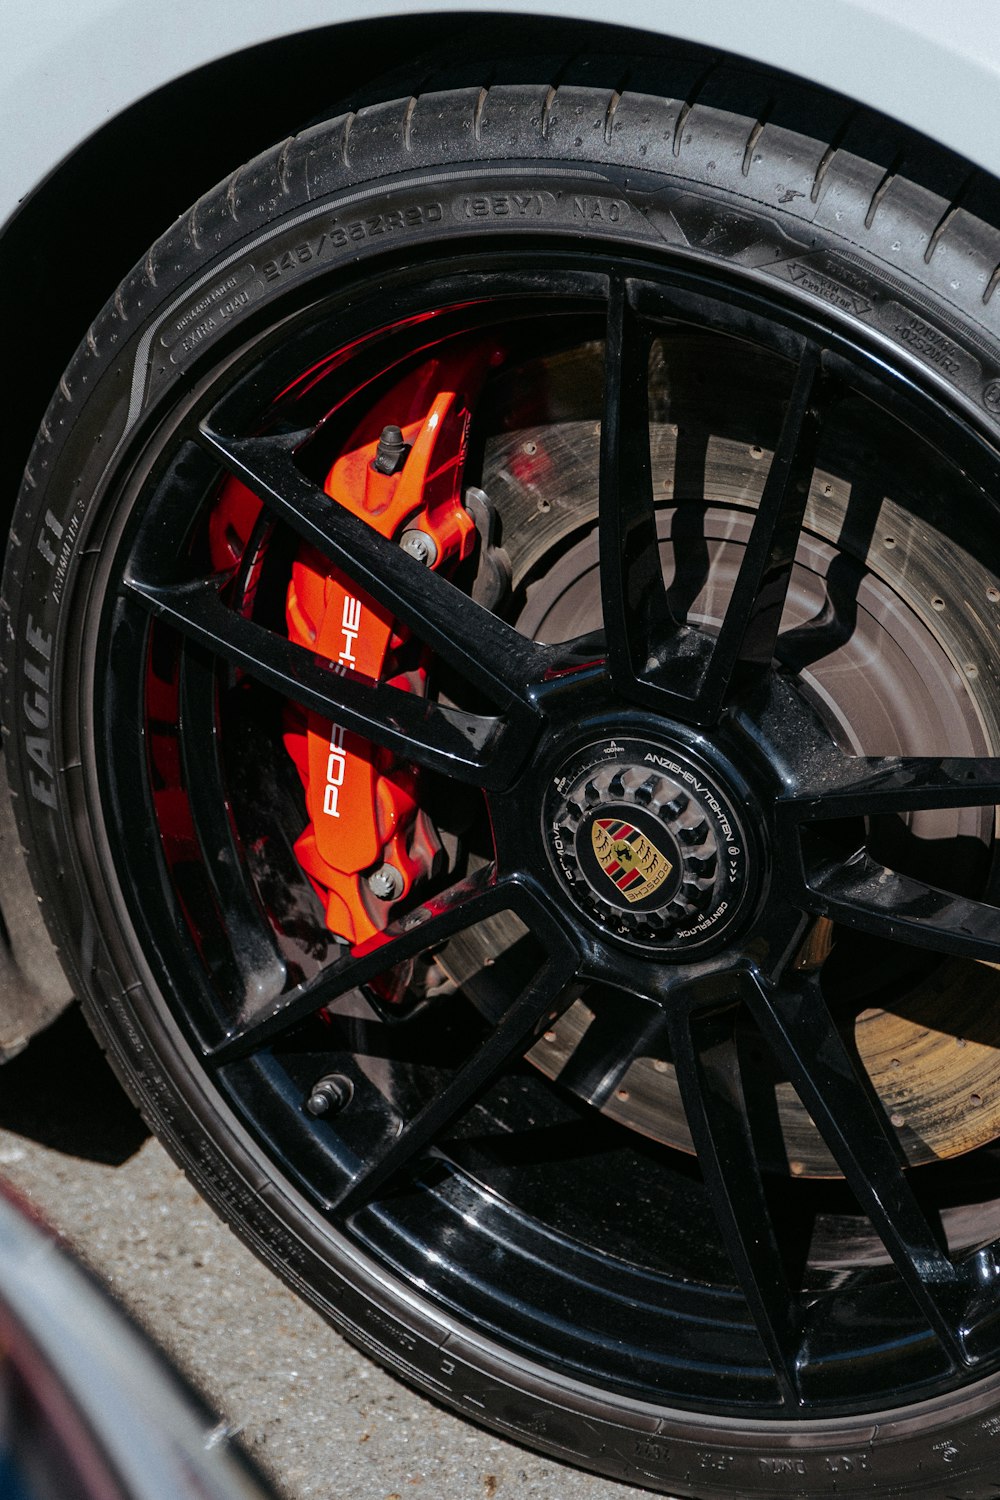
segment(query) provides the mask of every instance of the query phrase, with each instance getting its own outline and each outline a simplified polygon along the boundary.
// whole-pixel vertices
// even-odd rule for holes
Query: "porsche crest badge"
[[[614,818],[597,818],[591,826],[591,837],[594,853],[603,872],[631,904],[643,900],[653,894],[668,878],[674,865],[644,833],[630,823]]]

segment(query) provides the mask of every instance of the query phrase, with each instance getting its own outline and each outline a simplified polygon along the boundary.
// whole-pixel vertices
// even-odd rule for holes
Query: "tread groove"
[[[929,264],[936,250],[940,240],[955,216],[960,211],[961,205],[957,202],[951,205],[938,222],[930,236],[923,257],[925,264]]]
[[[409,99],[404,116],[403,129],[403,139],[404,149],[409,153],[413,151],[412,136],[412,126],[413,118],[418,102],[418,97],[415,93]]]
[[[983,305],[987,305],[991,299],[1000,279],[1000,264],[998,264],[992,273],[982,296]]]
[[[752,162],[754,150],[766,126],[770,114],[774,106],[774,100],[769,100],[760,114],[750,131],[747,139],[741,166],[742,177],[748,177]]]
[[[541,133],[543,139],[548,139],[551,121],[551,111],[557,95],[558,86],[554,84],[549,86],[543,105],[541,117]]]
[[[896,177],[903,160],[904,154],[902,151],[896,154],[874,191],[863,223],[866,229],[871,229],[877,210]]]
[[[295,137],[290,135],[283,144],[276,166],[280,190],[283,196],[288,196],[289,192],[288,171],[289,156]]]
[[[817,166],[810,195],[810,201],[816,203],[826,176],[835,157],[840,150],[849,130],[860,112],[856,106],[850,110],[841,125],[831,139]]]
[[[714,57],[696,80],[691,90],[684,100],[678,113],[672,140],[672,154],[676,159],[680,154],[684,127],[700,95],[712,74],[718,68],[718,59]]]
[[[931,234],[924,255],[924,264],[929,264],[937,248],[938,244],[956,215],[962,207],[968,192],[976,176],[974,171],[966,176],[949,206],[941,216]]]
[[[606,144],[611,144],[614,121],[615,116],[623,95],[620,91],[616,90],[611,94],[605,114],[604,128],[603,135]]]
[[[357,117],[356,111],[351,111],[345,116],[340,147],[340,157],[342,164],[346,169],[351,167],[349,151],[351,130]]]
[[[482,141],[482,126],[483,114],[489,94],[489,87],[485,86],[480,89],[474,109],[473,120],[473,128],[475,141]]]

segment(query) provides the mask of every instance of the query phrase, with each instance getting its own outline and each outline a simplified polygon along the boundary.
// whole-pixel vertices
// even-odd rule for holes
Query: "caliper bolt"
[[[384,427],[378,441],[375,456],[372,462],[372,468],[380,474],[391,475],[395,473],[402,467],[408,452],[408,446],[404,441],[402,431],[398,426],[392,424]]]
[[[433,537],[423,530],[413,528],[405,531],[401,536],[399,546],[417,561],[424,565],[429,567],[433,565],[437,558],[437,546]]]
[[[368,876],[367,884],[373,895],[382,900],[395,900],[403,893],[404,881],[402,874],[393,866],[387,863],[383,865]]]
[[[353,1086],[350,1079],[342,1075],[332,1074],[323,1077],[314,1085],[306,1102],[305,1108],[311,1115],[318,1116],[338,1112],[348,1105],[353,1095]]]

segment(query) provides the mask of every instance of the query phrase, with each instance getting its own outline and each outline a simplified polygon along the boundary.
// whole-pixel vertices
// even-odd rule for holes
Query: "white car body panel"
[[[161,9],[140,0],[5,0],[0,10],[0,123],[5,148],[0,176],[0,224],[87,137],[143,96],[209,62],[275,38],[331,24],[399,14],[427,14],[429,35],[447,26],[446,12],[479,10],[518,15],[528,9],[523,0],[423,0],[283,0],[240,0],[237,5],[181,0]],[[676,0],[627,0],[611,9],[599,0],[543,0],[531,14],[632,26],[729,51],[821,83],[895,117],[1000,176],[1000,132],[995,127],[1000,65],[1000,9],[995,0],[790,0],[701,0],[696,6]]]

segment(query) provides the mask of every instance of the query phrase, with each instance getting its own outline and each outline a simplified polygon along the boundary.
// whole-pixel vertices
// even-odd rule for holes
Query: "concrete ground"
[[[261,1266],[215,1217],[148,1132],[118,1085],[75,1008],[0,1070],[0,1172],[36,1204],[225,1418],[288,1500],[627,1500],[647,1492],[596,1478],[538,1457],[474,1427],[418,1396],[353,1349]]]

